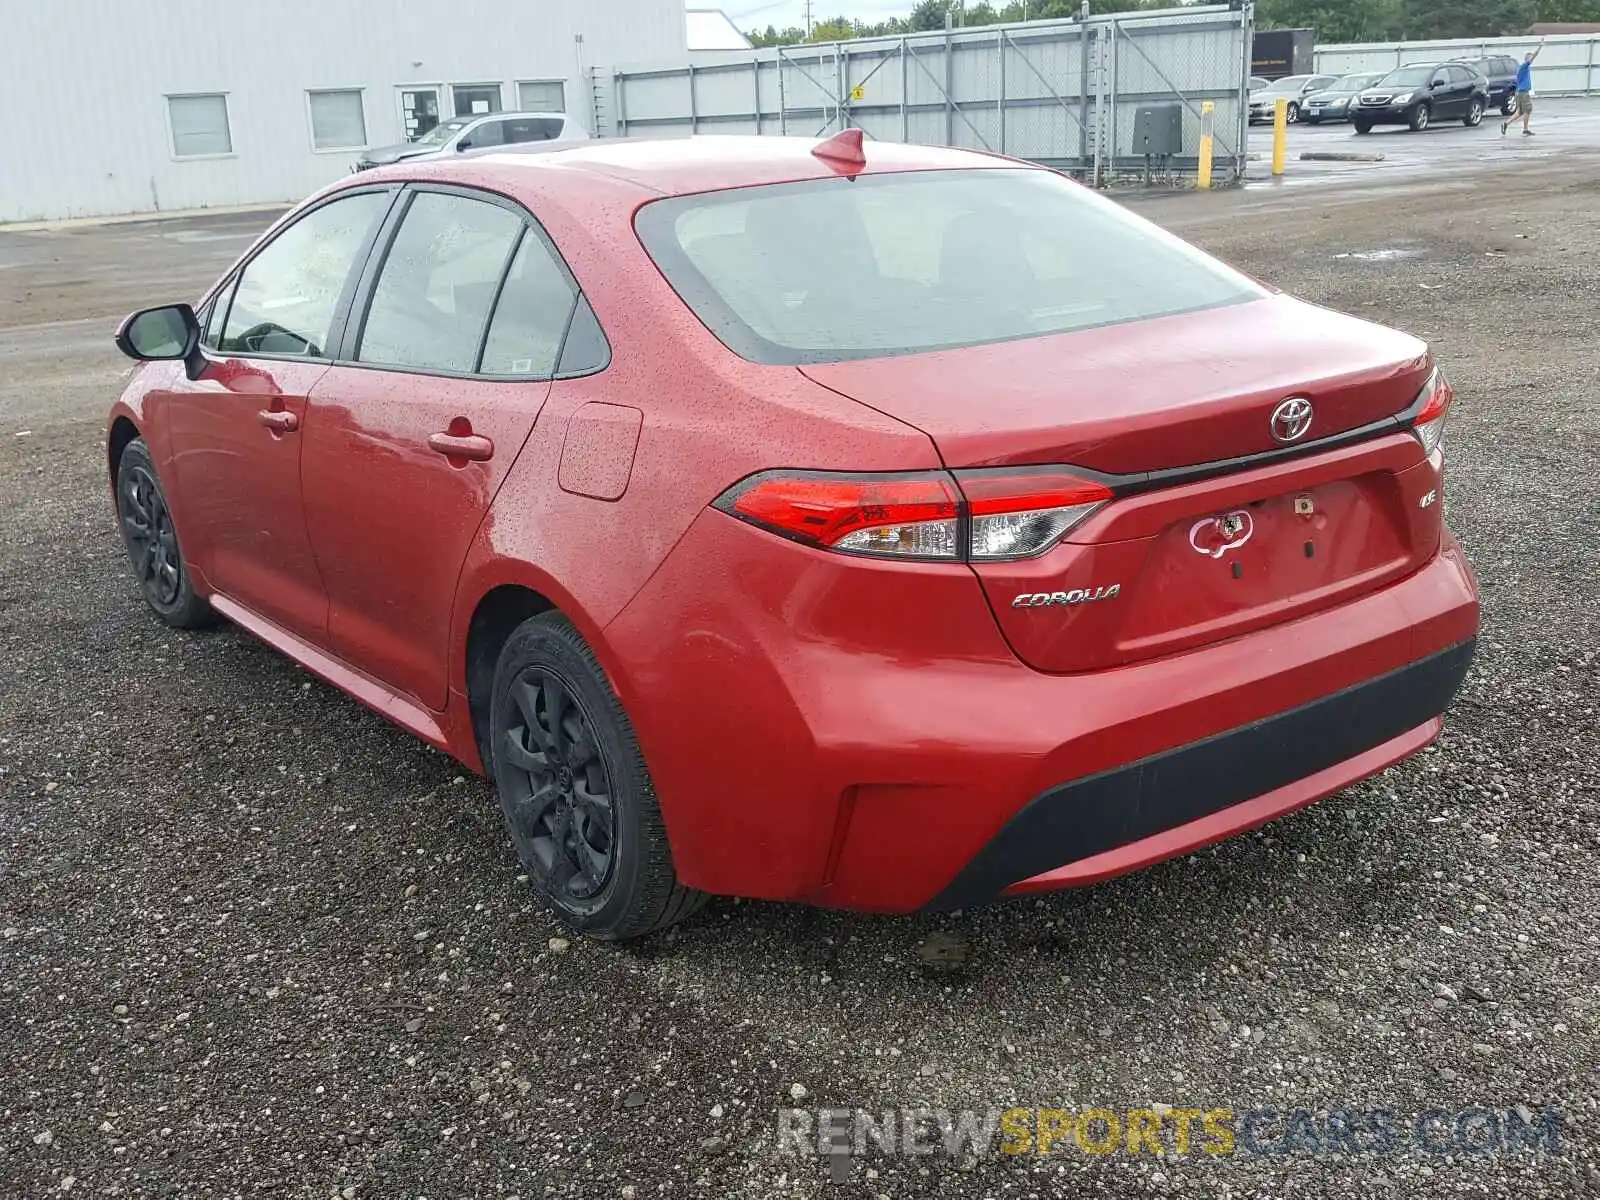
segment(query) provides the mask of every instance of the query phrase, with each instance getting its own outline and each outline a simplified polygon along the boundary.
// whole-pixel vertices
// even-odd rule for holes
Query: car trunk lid
[[[1436,552],[1440,534],[1437,467],[1396,418],[1413,403],[1432,369],[1424,346],[1411,337],[1278,296],[1249,304],[1112,328],[926,355],[804,367],[810,378],[924,430],[957,476],[973,469],[1061,464],[1108,475],[1116,496],[1039,558],[972,565],[1003,631],[1021,660],[1051,673],[1103,669],[1212,643],[1347,602],[1411,573]],[[1271,428],[1276,407],[1295,396],[1311,401],[1312,424],[1288,453]]]

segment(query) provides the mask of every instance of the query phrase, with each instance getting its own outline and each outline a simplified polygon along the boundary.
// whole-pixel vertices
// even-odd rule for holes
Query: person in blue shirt
[[[1520,118],[1523,125],[1523,133],[1526,137],[1534,135],[1530,127],[1533,109],[1532,66],[1545,44],[1541,41],[1538,47],[1526,55],[1524,61],[1519,65],[1516,80],[1515,113],[1502,123],[1502,135]]]

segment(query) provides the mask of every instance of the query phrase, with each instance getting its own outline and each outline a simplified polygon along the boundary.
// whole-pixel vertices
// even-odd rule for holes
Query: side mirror
[[[464,152],[471,149],[473,144],[470,139],[464,139],[457,143],[457,152]]]
[[[124,354],[138,361],[185,361],[190,378],[196,378],[204,361],[199,351],[201,332],[195,312],[188,303],[143,309],[125,319],[116,331],[115,344]]]
[[[1435,89],[1444,86],[1445,81],[1441,79],[1433,79],[1430,84],[1430,88]]]

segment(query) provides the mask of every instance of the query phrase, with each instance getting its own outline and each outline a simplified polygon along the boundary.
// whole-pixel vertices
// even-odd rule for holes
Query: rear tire
[[[1470,102],[1466,113],[1463,118],[1463,124],[1470,128],[1477,127],[1482,123],[1484,112],[1484,104],[1482,100],[1475,97]]]
[[[153,613],[168,626],[181,629],[196,629],[215,623],[216,618],[208,602],[193,591],[190,569],[184,561],[166,497],[144,439],[137,437],[124,448],[118,464],[116,479],[116,507],[120,532],[144,600]]]
[[[1373,127],[1371,123],[1367,121],[1359,119],[1355,119],[1353,123],[1356,135],[1366,135],[1370,133]]]
[[[1299,122],[1300,118],[1300,107],[1298,103],[1294,102],[1290,102],[1286,108],[1286,124],[1295,124]]]
[[[1515,103],[1514,94],[1509,94],[1501,100],[1499,111],[1503,116],[1510,117],[1515,111]]]
[[[1431,110],[1428,104],[1418,104],[1413,109],[1409,118],[1409,128],[1415,132],[1421,132],[1427,129],[1431,120]]]
[[[709,896],[679,883],[651,779],[629,720],[594,655],[574,626],[560,613],[546,612],[525,621],[512,632],[499,656],[494,676],[490,718],[490,766],[510,835],[523,867],[564,925],[598,940],[621,940],[645,935],[679,922],[703,906]]]

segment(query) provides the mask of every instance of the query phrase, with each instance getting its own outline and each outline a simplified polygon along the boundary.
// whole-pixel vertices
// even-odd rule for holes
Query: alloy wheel
[[[160,606],[170,606],[177,601],[182,583],[182,570],[175,532],[168,509],[152,474],[141,465],[127,471],[122,486],[121,517],[132,564],[141,585],[152,600]]]
[[[600,897],[612,875],[617,824],[612,784],[591,720],[571,684],[546,667],[527,667],[511,684],[509,706],[496,745],[496,754],[508,768],[501,784],[512,833],[522,860],[553,899],[564,906],[585,907]]]

